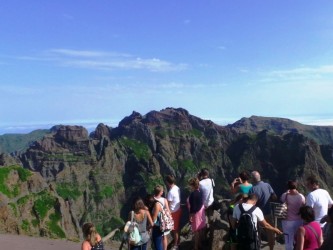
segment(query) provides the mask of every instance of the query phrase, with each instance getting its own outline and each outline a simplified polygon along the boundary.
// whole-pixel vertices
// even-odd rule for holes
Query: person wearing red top
[[[309,206],[302,206],[299,211],[300,215],[304,222],[303,226],[299,227],[296,233],[296,250],[317,250],[321,245],[323,241],[323,237],[321,228],[320,224],[316,221],[315,220],[315,214],[313,208]]]

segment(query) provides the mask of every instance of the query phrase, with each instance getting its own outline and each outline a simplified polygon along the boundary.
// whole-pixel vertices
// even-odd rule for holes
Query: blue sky
[[[333,125],[333,1],[306,1],[232,0],[200,1],[196,0],[168,1],[149,0],[135,1],[90,0],[24,1],[12,0],[0,2],[0,133],[24,133],[39,128],[49,128],[56,124],[82,125],[92,130],[99,122],[115,127],[120,120],[136,111],[143,115],[152,110],[160,110],[167,107],[184,108],[194,115],[224,125],[252,115],[289,118],[305,124]]]

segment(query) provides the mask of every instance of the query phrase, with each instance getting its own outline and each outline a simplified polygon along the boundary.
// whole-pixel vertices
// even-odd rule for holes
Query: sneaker
[[[179,249],[178,246],[174,246],[170,249],[173,250],[178,250]]]

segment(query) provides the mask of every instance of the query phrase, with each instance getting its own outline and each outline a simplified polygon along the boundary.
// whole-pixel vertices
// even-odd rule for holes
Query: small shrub
[[[25,205],[31,197],[30,195],[26,195],[28,196],[24,196],[18,199],[17,201],[17,205],[22,206],[20,205]]]
[[[18,174],[21,181],[23,182],[27,181],[27,180],[32,174],[32,172],[24,168],[20,167],[19,167],[14,168],[18,171]]]
[[[135,155],[138,159],[148,160],[150,155],[149,152],[150,151],[148,146],[142,142],[124,137],[120,140],[122,144],[131,149],[132,149]]]
[[[22,222],[21,226],[22,230],[26,231],[24,232],[29,232],[30,230],[30,224],[28,220],[22,220]]]
[[[35,211],[40,219],[44,219],[50,209],[54,207],[55,203],[55,197],[53,197],[49,194],[48,193],[44,193],[36,200],[35,201],[33,207]]]
[[[60,226],[59,227],[58,223],[61,219],[61,214],[58,212],[50,214],[49,218],[50,220],[51,221],[47,222],[48,227],[51,233],[60,238],[66,238],[66,236],[64,232]]]
[[[82,193],[79,191],[78,187],[73,185],[74,184],[63,183],[62,184],[58,184],[56,188],[56,191],[60,197],[61,196],[64,199],[72,199],[76,200],[77,198],[81,196]]]
[[[12,203],[8,203],[8,204],[11,208],[14,213],[15,217],[16,216],[18,215],[17,208],[16,204]]]
[[[113,196],[114,192],[114,187],[112,186],[107,186],[103,188],[101,192],[101,196],[105,197],[106,198],[111,198]]]
[[[20,184],[16,184],[11,187],[10,188],[7,184],[7,180],[8,176],[11,171],[17,171],[20,179],[20,181],[26,181],[27,179],[31,174],[31,172],[19,166],[12,165],[14,166],[4,167],[0,168],[0,192],[1,192],[8,197],[11,198],[18,196],[20,192],[19,185]]]

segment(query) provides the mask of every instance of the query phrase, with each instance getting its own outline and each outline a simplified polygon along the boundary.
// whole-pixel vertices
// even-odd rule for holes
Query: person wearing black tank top
[[[83,237],[84,235],[84,240],[81,246],[81,250],[104,250],[104,247],[103,242],[101,237],[96,230],[94,224],[90,223],[85,223],[82,227]]]

